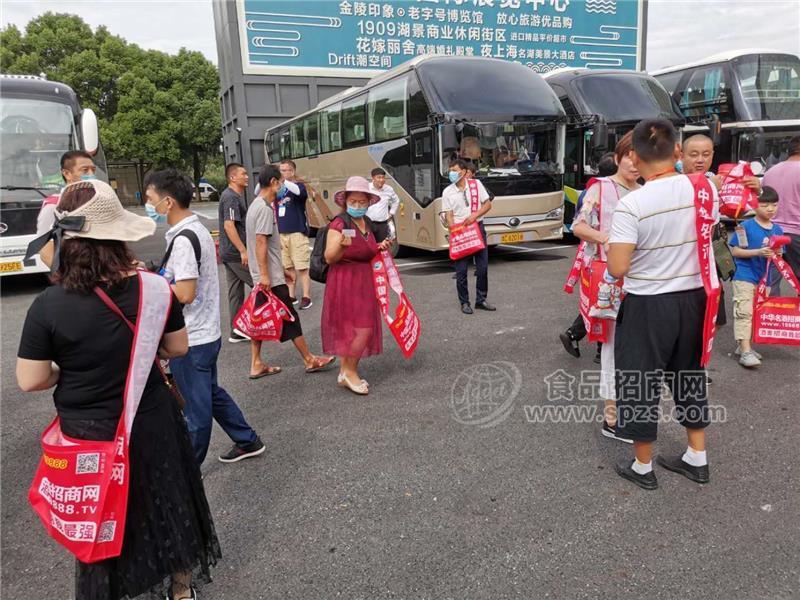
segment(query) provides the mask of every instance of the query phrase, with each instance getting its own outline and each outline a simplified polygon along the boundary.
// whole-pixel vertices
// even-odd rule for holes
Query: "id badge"
[[[285,205],[281,205],[283,206],[279,206],[278,212],[278,216],[280,217],[284,217],[286,212],[286,208]]]

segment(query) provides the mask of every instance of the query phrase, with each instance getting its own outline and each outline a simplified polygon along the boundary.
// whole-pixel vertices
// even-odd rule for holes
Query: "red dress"
[[[376,240],[371,230],[366,238],[353,223],[356,235],[339,262],[330,265],[327,276],[321,322],[321,334],[324,354],[358,358],[382,353],[382,321],[374,288],[371,262],[379,250]],[[338,217],[330,224],[330,228],[340,232],[345,228],[343,219]]]

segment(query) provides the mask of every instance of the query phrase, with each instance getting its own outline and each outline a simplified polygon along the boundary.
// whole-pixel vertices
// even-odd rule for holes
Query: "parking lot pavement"
[[[720,408],[718,420],[709,430],[710,484],[702,487],[656,467],[661,489],[646,493],[613,474],[614,460],[630,454],[631,448],[599,436],[599,405],[590,383],[593,349],[585,343],[580,360],[565,355],[557,336],[576,316],[576,299],[561,292],[575,246],[549,243],[497,248],[490,257],[489,298],[499,311],[465,316],[459,310],[450,263],[444,254],[416,254],[398,261],[404,285],[423,323],[418,354],[406,362],[386,331],[383,354],[362,362],[372,392],[364,399],[337,387],[334,372],[306,375],[292,345],[265,344],[265,357],[284,368],[280,375],[253,382],[247,379],[249,348],[225,342],[219,364],[221,384],[235,397],[268,446],[262,457],[227,466],[212,459],[230,442],[216,429],[203,475],[225,556],[203,598],[358,599],[644,598],[797,599],[800,586],[800,479],[796,462],[800,425],[797,400],[799,348],[763,346],[764,366],[747,372],[734,361],[731,324],[720,329],[710,372],[712,404]],[[72,589],[71,558],[47,538],[25,500],[39,454],[38,435],[54,414],[48,394],[21,394],[14,384],[14,358],[24,314],[40,283],[2,280],[2,557],[4,598],[28,598],[33,587],[40,597],[68,597]],[[313,284],[314,307],[299,314],[311,350],[320,352],[320,318],[324,288]],[[684,433],[673,423],[661,425],[657,451],[675,453],[685,447]],[[157,257],[163,247],[163,237],[136,248]]]

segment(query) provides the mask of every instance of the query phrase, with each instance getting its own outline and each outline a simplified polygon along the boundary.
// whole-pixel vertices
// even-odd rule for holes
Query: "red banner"
[[[768,298],[767,293],[767,269],[756,290],[754,305],[753,332],[753,342],[765,344],[800,345],[800,297],[782,297]],[[774,265],[796,293],[800,293],[800,284],[789,266],[783,259],[776,256],[767,262]]]
[[[707,177],[702,173],[688,176],[694,188],[695,220],[697,240],[697,252],[703,284],[707,299],[705,310],[703,328],[703,349],[701,357],[701,366],[705,367],[709,364],[715,333],[718,308],[721,290],[714,259],[712,245],[712,236],[716,220],[713,213],[714,203],[713,191]]]
[[[383,250],[373,260],[373,278],[375,290],[381,313],[405,358],[411,358],[418,346],[421,329],[420,320],[406,294],[401,281],[395,264],[390,254]],[[393,318],[389,313],[390,302],[389,293],[390,287],[400,299]]]

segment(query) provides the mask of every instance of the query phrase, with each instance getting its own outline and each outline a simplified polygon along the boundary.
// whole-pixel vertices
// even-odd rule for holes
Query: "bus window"
[[[428,117],[431,112],[429,108],[419,84],[416,74],[412,72],[408,76],[408,130],[420,127],[428,125]]]
[[[281,130],[279,134],[280,138],[280,150],[281,158],[284,159],[290,158],[292,156],[290,140],[290,133],[287,127],[286,129]]]
[[[326,152],[340,150],[341,146],[340,121],[341,104],[336,105],[323,109],[320,114],[320,131],[321,151]]]
[[[358,145],[366,140],[365,114],[365,106],[366,94],[342,104],[342,121],[341,125],[343,141],[344,146]]]
[[[686,89],[682,91],[679,101],[680,107],[686,117],[707,117],[713,114],[719,115],[722,121],[727,122],[733,119],[730,109],[729,87],[726,81],[723,65],[715,65],[696,69],[692,74],[688,82]]]
[[[303,120],[303,135],[305,142],[305,154],[306,156],[319,154],[318,131],[318,114],[311,115]]]
[[[278,142],[279,137],[276,132],[272,132],[267,134],[266,139],[266,143],[268,150],[268,158],[269,162],[276,163],[281,160]]]
[[[754,120],[769,119],[773,120],[786,119],[796,119],[800,113],[800,60],[796,57],[785,55],[751,55],[742,57],[733,61],[734,73],[738,79],[747,112],[746,118]]]
[[[406,78],[402,77],[378,86],[370,90],[368,96],[368,112],[369,116],[370,142],[376,142],[399,138],[406,136]]]
[[[302,121],[296,121],[290,125],[291,137],[291,158],[300,158],[305,156],[304,148],[303,127]]]
[[[680,102],[683,90],[678,89],[679,84],[685,73],[685,71],[676,71],[678,72],[668,73],[663,75],[659,75],[657,79],[672,97],[678,102]]]

